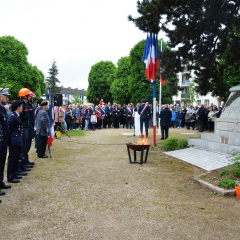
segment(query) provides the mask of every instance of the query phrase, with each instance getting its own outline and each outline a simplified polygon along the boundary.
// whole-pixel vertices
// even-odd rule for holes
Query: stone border
[[[211,190],[215,191],[213,192],[218,192],[220,195],[225,196],[236,196],[236,191],[235,189],[231,190],[226,190],[217,186],[214,185],[204,180],[200,179],[202,175],[202,174],[199,175],[192,178],[196,181],[201,185],[210,189]],[[204,173],[204,176],[208,174],[209,173],[211,172],[206,172],[208,173]],[[240,185],[239,182],[236,182],[238,186]]]

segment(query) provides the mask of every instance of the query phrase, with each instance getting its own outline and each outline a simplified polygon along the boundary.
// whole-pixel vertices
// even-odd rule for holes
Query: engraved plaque
[[[217,129],[221,131],[231,131],[232,132],[234,128],[234,124],[233,123],[225,122],[217,122]]]

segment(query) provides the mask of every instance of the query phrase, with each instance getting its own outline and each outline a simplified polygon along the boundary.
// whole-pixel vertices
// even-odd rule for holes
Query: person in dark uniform
[[[131,122],[132,120],[132,116],[133,112],[132,111],[131,104],[128,104],[127,111],[126,120],[126,124],[127,130],[129,126],[130,128],[131,130],[132,128]]]
[[[38,146],[38,157],[41,158],[47,158],[49,157],[45,154],[48,137],[50,136],[50,121],[48,116],[47,111],[49,107],[47,102],[44,102],[40,105],[42,109],[39,112],[37,116],[36,123],[36,133],[39,137]]]
[[[33,92],[30,92],[30,95],[29,100],[27,104],[27,106],[29,117],[29,122],[28,137],[28,141],[27,150],[25,158],[25,161],[26,165],[24,165],[25,168],[30,167],[28,168],[32,168],[35,163],[29,161],[29,157],[28,154],[31,148],[32,142],[33,137],[34,139],[34,110],[32,105],[33,101],[33,97],[37,97],[36,96]]]
[[[7,176],[8,182],[15,183],[19,183],[21,178],[23,177],[19,176],[18,175],[18,164],[20,157],[21,149],[23,145],[23,126],[20,118],[20,114],[22,111],[22,102],[20,101],[15,101],[11,106],[13,114],[9,117],[9,121],[10,137],[9,135],[10,141],[9,154],[8,159]]]
[[[149,119],[149,116],[151,112],[150,105],[149,107],[146,103],[146,101],[147,100],[143,99],[141,101],[142,104],[141,104],[138,109],[138,113],[140,116],[140,127],[141,135],[140,133],[139,137],[143,137],[143,123],[145,123],[145,127],[146,137],[148,138]]]
[[[166,104],[164,109],[160,111],[159,118],[161,118],[160,124],[161,128],[162,136],[160,139],[161,140],[167,139],[168,137],[168,132],[170,124],[170,119],[172,118],[172,114],[170,110],[169,112],[168,105]],[[165,133],[165,139],[164,136],[164,131]]]
[[[120,116],[121,116],[120,109],[118,106],[118,104],[116,104],[113,109],[113,120],[114,128],[119,128]]]
[[[128,109],[126,108],[126,104],[123,104],[123,108],[121,110],[121,121],[124,129],[125,124],[126,126],[127,128],[127,121],[126,123],[127,119]]]
[[[4,89],[3,89],[1,93],[0,116],[1,127],[2,133],[2,137],[0,153],[0,189],[7,189],[12,187],[10,185],[6,185],[3,181],[4,177],[4,169],[6,160],[7,152],[7,148],[9,141],[9,132],[8,119],[8,115],[4,106],[5,105],[6,105],[9,100],[9,97],[8,88]],[[3,195],[5,195],[5,192],[0,190],[0,196]]]
[[[201,104],[201,106],[198,111],[197,114],[198,116],[197,117],[198,123],[199,121],[200,128],[199,132],[203,132],[204,128],[203,130],[204,126],[203,122],[204,120],[205,109],[203,104]]]
[[[22,88],[19,92],[19,97],[22,99],[20,100],[22,103],[22,111],[20,114],[20,118],[22,122],[23,126],[23,145],[21,149],[20,159],[19,164],[19,170],[18,168],[19,175],[25,174],[26,171],[30,171],[29,165],[27,165],[26,156],[27,155],[28,141],[29,122],[29,109],[27,105],[30,95],[30,90],[26,88]]]

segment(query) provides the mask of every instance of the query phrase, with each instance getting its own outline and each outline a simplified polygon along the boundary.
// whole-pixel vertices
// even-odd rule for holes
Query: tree
[[[137,0],[137,7],[140,17],[135,19],[129,16],[129,20],[134,22],[139,29],[145,32],[157,33],[162,30],[165,31],[170,40],[168,44],[171,48],[178,48],[172,56],[172,60],[177,63],[174,72],[181,71],[181,67],[180,62],[184,64],[188,63],[188,70],[194,69],[197,77],[195,80],[196,84],[196,91],[202,95],[206,95],[210,91],[214,96],[218,95],[224,100],[228,91],[224,76],[224,69],[234,66],[239,66],[240,62],[240,37],[237,33],[240,29],[240,0],[234,0],[228,1],[223,5],[223,1],[215,0],[185,0],[179,1],[151,0],[144,0],[141,2]],[[222,62],[219,60],[224,57],[226,61]]]
[[[80,93],[78,91],[74,101],[74,104],[82,104],[82,101],[80,97]]]
[[[28,50],[24,43],[23,43],[11,36],[4,36],[0,38],[0,87],[8,88],[11,95],[10,99],[19,99],[18,93],[21,88],[28,88],[36,94],[36,98],[41,96],[40,82],[44,76],[40,70],[36,66],[32,66],[27,60]]]
[[[61,87],[58,87],[58,83],[60,83],[60,82],[57,77],[58,73],[58,68],[56,64],[56,62],[57,61],[53,60],[51,68],[50,67],[48,74],[49,72],[49,77],[46,78],[46,82],[50,88],[52,93],[52,95],[56,95],[55,94],[60,92],[61,91]]]
[[[117,67],[110,61],[100,61],[91,67],[88,78],[88,84],[89,82],[88,88],[86,94],[88,102],[95,103],[93,104],[98,104],[101,98],[102,99],[103,98],[105,103],[106,102],[112,102],[112,95],[110,91],[110,87],[112,83],[113,79],[112,73],[113,75]]]
[[[200,96],[196,93],[195,88],[194,80],[190,83],[189,90],[188,89],[187,94],[188,98],[184,99],[186,100],[184,101],[188,103],[189,106],[190,103],[194,103],[197,97],[198,99],[199,97]]]
[[[142,58],[146,40],[142,40],[133,47],[130,52],[130,65],[131,69],[128,84],[131,97],[131,102],[135,103],[140,102],[142,98],[146,99],[149,103],[153,103],[153,84],[150,83],[146,77],[145,72],[145,65],[142,61]],[[162,103],[172,103],[172,95],[175,95],[177,92],[177,81],[176,75],[168,71],[167,75],[164,71],[163,76],[166,81],[166,86],[162,88]],[[156,84],[157,97],[159,91],[160,81],[159,83],[160,75],[158,70]],[[168,63],[168,58],[163,59],[161,58],[162,54],[160,54],[160,42],[159,40],[158,49],[161,61],[164,61],[164,63]],[[168,48],[164,42],[164,47],[167,51]]]
[[[114,76],[114,80],[112,84],[111,85],[110,90],[112,94],[113,98],[113,102],[115,102],[121,104],[126,104],[130,102],[131,94],[130,96],[128,84],[128,80],[130,73],[130,57],[128,56],[124,57],[121,57],[118,61],[117,66],[118,66],[115,72]]]

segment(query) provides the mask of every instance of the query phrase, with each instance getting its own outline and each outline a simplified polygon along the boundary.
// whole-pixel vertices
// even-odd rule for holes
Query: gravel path
[[[0,205],[0,239],[239,239],[239,218],[240,202],[234,197],[211,196],[209,190],[203,188],[192,180],[192,177],[202,172],[202,170],[176,159],[157,152],[149,152],[148,163],[141,166],[137,164],[129,164],[127,152],[125,143],[134,141],[135,137],[121,135],[120,133],[133,131],[124,129],[107,129],[93,132],[86,132],[86,136],[68,138],[63,136],[61,140],[55,140],[52,149],[52,159],[37,159],[33,147],[30,155],[32,160],[37,163],[28,176],[23,179],[20,184],[12,185],[5,196],[1,197],[2,201]],[[185,129],[170,130],[171,135],[188,137],[180,134]]]

